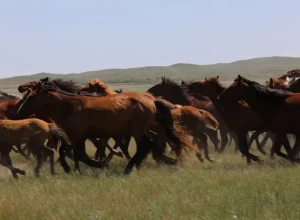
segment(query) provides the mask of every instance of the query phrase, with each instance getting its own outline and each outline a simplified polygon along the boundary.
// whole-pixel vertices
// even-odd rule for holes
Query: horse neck
[[[273,118],[274,108],[278,107],[284,102],[279,100],[278,101],[274,101],[270,102],[256,94],[254,94],[251,92],[250,92],[244,96],[242,100],[246,102],[251,108],[262,120],[267,121],[271,121]]]
[[[48,102],[43,105],[43,107],[40,112],[45,117],[53,119],[57,124],[62,124],[65,117],[63,117],[73,111],[75,107],[73,103],[79,98],[75,96],[74,97],[63,94],[62,94],[55,92],[50,92],[47,94],[51,94],[46,98],[48,98]]]

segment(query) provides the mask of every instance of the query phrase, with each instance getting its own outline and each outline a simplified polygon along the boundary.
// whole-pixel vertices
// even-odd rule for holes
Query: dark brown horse
[[[286,134],[292,134],[296,136],[296,141],[295,146],[292,151],[288,152],[288,155],[282,155],[283,157],[292,161],[298,161],[295,157],[297,152],[299,152],[299,143],[300,137],[299,128],[300,118],[298,114],[300,110],[300,93],[291,93],[286,91],[270,89],[255,82],[242,77],[239,75],[235,80],[233,84],[220,94],[219,101],[225,106],[235,105],[240,100],[245,100],[260,117],[263,122],[265,127],[276,134],[276,138],[279,140],[286,138]],[[280,152],[280,142],[277,142],[277,146],[274,146],[276,152]]]
[[[180,152],[183,145],[196,151],[198,156],[201,156],[200,151],[192,145],[173,123],[169,110],[162,102],[156,101],[154,97],[148,93],[123,93],[110,96],[98,97],[76,95],[68,93],[62,91],[46,79],[41,83],[37,83],[36,88],[29,92],[28,95],[23,97],[21,106],[18,111],[19,117],[25,117],[36,112],[41,112],[48,117],[54,120],[58,125],[64,129],[71,140],[74,154],[75,169],[79,170],[79,160],[93,167],[102,167],[100,163],[89,158],[86,153],[84,143],[87,138],[107,138],[127,135],[131,135],[135,139],[137,146],[137,152],[129,162],[125,170],[125,174],[129,174],[134,166],[138,168],[151,150],[156,150],[148,134],[149,127],[155,120],[162,125],[169,139],[174,143],[175,151]],[[61,164],[66,172],[70,172],[70,168],[65,159],[64,152],[60,150]]]
[[[197,81],[190,84],[189,88],[196,93],[208,96],[212,101],[226,122],[229,126],[237,135],[239,140],[238,145],[240,150],[247,158],[248,163],[250,163],[250,159],[257,161],[261,161],[259,158],[249,153],[248,145],[246,136],[249,131],[258,130],[256,129],[266,130],[261,120],[257,114],[250,108],[248,104],[243,101],[238,102],[231,106],[230,109],[224,109],[222,105],[217,101],[218,96],[227,88],[219,82],[219,75],[201,81]]]
[[[205,110],[211,113],[218,120],[220,127],[219,126],[222,141],[220,149],[218,147],[218,136],[217,131],[211,131],[211,133],[206,133],[214,145],[217,152],[222,152],[228,143],[228,139],[226,126],[219,114],[217,113],[213,104],[208,98],[200,95],[196,97],[193,96],[189,93],[187,88],[176,83],[169,79],[162,77],[162,82],[157,84],[146,91],[157,97],[162,97],[168,101],[174,104],[178,104],[184,106],[192,106],[196,108]]]

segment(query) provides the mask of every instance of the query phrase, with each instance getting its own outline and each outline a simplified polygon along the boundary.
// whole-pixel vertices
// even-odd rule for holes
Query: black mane
[[[283,100],[287,98],[291,93],[287,91],[283,90],[274,89],[268,88],[254,81],[249,80],[243,77],[242,76],[242,81],[243,81],[249,85],[250,87],[254,89],[254,91],[262,97],[271,101],[272,100]]]
[[[14,95],[10,94],[9,94],[1,90],[0,91],[0,100],[8,100],[19,99],[21,98]]]
[[[47,81],[41,84],[41,89],[43,89],[45,91],[51,91],[58,92],[65,95],[71,96],[75,96],[79,97],[80,96],[99,97],[104,96],[102,95],[98,95],[86,93],[82,94],[77,94],[78,91],[81,87],[77,85],[77,84],[70,80],[71,81],[65,81],[61,79],[55,79],[57,80],[53,80]]]
[[[64,80],[60,78],[56,78],[58,79],[49,80],[48,79],[47,84],[52,82],[53,83],[54,83],[56,87],[65,92],[70,93],[77,93],[81,88],[82,87],[73,81],[71,80]]]

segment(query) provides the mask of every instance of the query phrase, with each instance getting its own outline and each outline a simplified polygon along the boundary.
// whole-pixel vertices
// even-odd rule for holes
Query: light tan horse
[[[57,150],[57,149],[60,144],[60,140],[62,139],[70,144],[70,142],[67,136],[62,129],[58,127],[54,124],[45,122],[39,119],[31,118],[33,119],[15,120],[0,120],[0,142],[1,160],[2,164],[10,169],[14,178],[18,178],[17,173],[25,175],[25,172],[13,167],[11,161],[9,154],[11,150],[13,145],[20,145],[26,143],[28,147],[31,151],[36,156],[37,160],[37,164],[34,171],[37,177],[39,176],[39,172],[43,162],[42,156],[50,156],[50,161],[51,173],[55,175],[54,164],[54,151],[48,147],[44,146],[45,141],[49,138],[56,140],[56,146],[49,146]]]

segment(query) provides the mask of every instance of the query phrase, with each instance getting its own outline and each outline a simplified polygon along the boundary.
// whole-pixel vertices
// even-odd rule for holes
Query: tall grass
[[[1,206],[0,219],[298,219],[300,207],[300,168],[291,165],[287,162],[279,159],[272,161],[266,157],[264,166],[254,164],[250,166],[246,165],[245,158],[241,158],[240,154],[234,154],[230,147],[224,155],[212,155],[216,161],[214,165],[206,161],[203,165],[193,157],[185,157],[186,161],[174,167],[156,165],[150,156],[146,159],[140,171],[135,171],[129,176],[121,175],[126,163],[125,159],[114,158],[109,168],[105,170],[92,169],[81,164],[83,174],[73,173],[67,176],[58,165],[57,168],[59,173],[56,177],[49,174],[49,164],[45,164],[42,170],[40,179],[35,178],[32,172],[34,163],[27,163],[18,156],[14,156],[15,166],[24,166],[28,174],[17,181],[6,175],[10,172],[1,167],[2,180],[0,182],[0,202]]]

